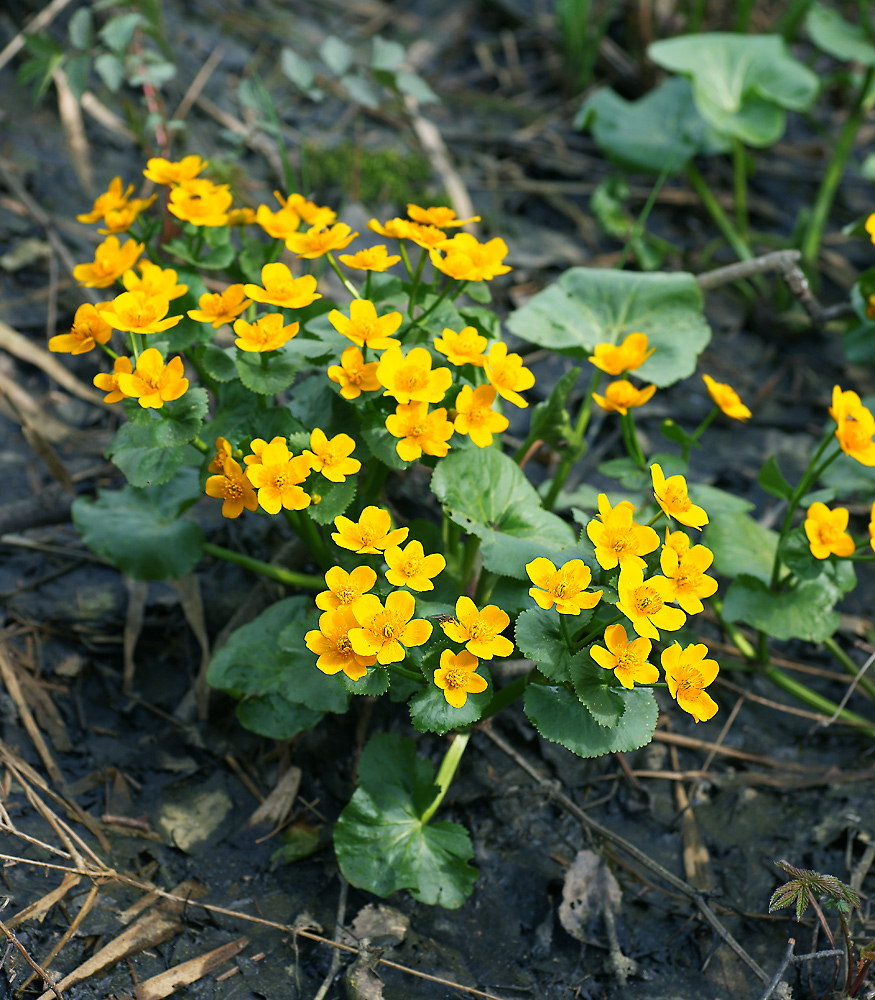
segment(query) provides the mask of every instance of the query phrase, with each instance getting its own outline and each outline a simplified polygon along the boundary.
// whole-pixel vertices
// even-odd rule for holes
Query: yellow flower
[[[397,217],[389,220],[385,224],[381,224],[375,219],[370,220],[367,225],[370,230],[382,236],[390,238],[399,239],[407,238],[410,230],[411,221]]]
[[[275,239],[284,240],[291,235],[297,233],[301,220],[299,215],[289,204],[285,204],[279,211],[274,212],[266,205],[262,204],[256,209],[255,221],[268,235]]]
[[[587,524],[586,533],[595,546],[595,557],[604,570],[614,569],[618,564],[622,567],[633,566],[644,569],[645,563],[641,557],[656,550],[659,545],[659,536],[653,528],[633,522],[634,506],[628,501],[622,501],[612,508],[606,495],[602,493],[598,497],[599,515]]]
[[[386,428],[392,435],[401,439],[396,444],[396,451],[401,459],[408,462],[418,460],[423,453],[439,457],[445,456],[449,449],[448,441],[453,433],[453,424],[446,419],[447,410],[441,407],[428,414],[428,402],[416,402],[407,404],[399,404],[395,414],[390,414],[386,419]]]
[[[494,434],[503,433],[510,424],[507,418],[491,409],[497,394],[496,389],[491,385],[482,385],[472,390],[470,386],[464,386],[456,399],[455,406],[457,413],[454,424],[455,431],[463,435],[468,434],[476,446],[483,448],[491,446]]]
[[[509,615],[495,605],[488,605],[479,612],[473,602],[468,596],[460,596],[455,605],[455,618],[441,622],[441,626],[446,635],[453,641],[466,644],[467,651],[482,659],[491,659],[495,656],[506,657],[512,653],[514,647],[512,642],[500,634],[507,628],[510,620]]]
[[[659,680],[659,670],[647,661],[651,651],[651,643],[649,639],[639,637],[630,642],[622,624],[615,624],[607,627],[604,634],[604,639],[607,649],[594,644],[589,651],[592,658],[602,668],[612,670],[622,686],[627,689],[632,689],[635,683],[642,684],[652,684]]]
[[[84,287],[103,288],[111,285],[128,270],[132,268],[144,249],[144,245],[128,238],[122,246],[117,236],[110,236],[95,249],[95,257],[92,263],[76,265],[73,271],[74,279]]]
[[[835,435],[843,452],[866,466],[875,466],[875,443],[872,439],[875,434],[875,419],[870,411],[863,405],[857,393],[850,391],[842,391],[838,385],[833,388],[832,406],[828,412],[837,425]]]
[[[327,370],[328,378],[341,386],[341,396],[351,400],[359,397],[363,391],[372,391],[382,388],[376,374],[378,362],[370,362],[365,365],[361,350],[355,346],[350,346],[343,351],[340,365],[332,365]]]
[[[183,284],[177,284],[177,271],[171,268],[164,269],[148,260],[144,260],[139,263],[141,277],[133,269],[126,271],[122,277],[123,283],[127,291],[132,292],[137,291],[144,292],[148,297],[157,296],[163,297],[171,301],[184,295],[188,290],[188,286]]]
[[[190,155],[185,157],[180,161],[169,161],[161,157],[150,158],[143,172],[145,177],[156,183],[167,186],[182,184],[192,180],[209,165],[209,161],[202,160],[198,155]]]
[[[187,315],[196,322],[210,323],[215,330],[226,323],[230,323],[250,305],[252,300],[245,297],[243,284],[232,284],[220,293],[206,293],[200,296],[198,302],[199,310],[188,310]]]
[[[557,569],[551,561],[543,557],[538,557],[525,567],[530,580],[537,586],[529,589],[529,594],[542,609],[549,610],[555,602],[557,613],[579,615],[583,609],[593,609],[601,598],[603,591],[587,593],[586,588],[591,584],[591,572],[581,559],[570,560]]]
[[[612,376],[618,376],[624,372],[635,371],[654,352],[655,347],[649,349],[647,334],[636,332],[626,336],[621,345],[606,343],[598,344],[594,349],[594,354],[587,359],[598,368]]]
[[[256,213],[251,207],[243,206],[244,207],[233,208],[229,210],[228,217],[228,226],[243,226],[256,224]]]
[[[809,506],[804,524],[804,529],[809,542],[812,555],[819,560],[827,559],[832,554],[841,557],[853,556],[856,547],[853,539],[846,531],[849,519],[849,511],[841,507],[831,510],[822,502],[815,502]]]
[[[483,367],[485,363],[484,352],[487,346],[487,339],[479,334],[474,326],[466,326],[458,334],[448,328],[443,329],[442,337],[435,339],[434,346],[441,353],[447,356],[450,363],[459,366],[469,363],[478,367]]]
[[[285,438],[277,436],[261,449],[260,463],[247,463],[247,474],[251,483],[258,491],[258,503],[268,514],[277,514],[282,507],[289,510],[304,510],[310,503],[312,498],[299,486],[307,477],[310,470],[310,460],[304,455],[295,457],[289,452]]]
[[[415,599],[409,592],[400,590],[389,593],[384,606],[375,595],[365,594],[353,607],[353,613],[359,626],[350,630],[349,635],[353,648],[357,654],[367,656],[375,655],[377,662],[383,665],[403,660],[406,655],[405,647],[420,646],[430,638],[433,628],[430,622],[424,619],[411,619],[415,606]]]
[[[712,400],[727,417],[741,421],[747,421],[751,416],[751,410],[742,403],[738,395],[732,387],[727,384],[717,382],[707,374],[703,374],[702,378],[706,385],[709,394]]]
[[[870,512],[870,521],[868,527],[870,539],[870,546],[875,553],[875,502],[873,502]]]
[[[447,236],[442,230],[430,225],[424,225],[417,223],[410,223],[405,237],[423,249],[430,250],[440,248],[447,242]]]
[[[637,390],[628,380],[621,379],[607,384],[604,396],[593,392],[592,396],[595,402],[604,410],[610,412],[618,412],[625,416],[629,409],[639,407],[648,401],[655,394],[656,386],[650,385]]]
[[[170,191],[168,209],[173,215],[196,226],[218,227],[228,224],[228,214],[233,198],[228,185],[216,185],[206,179],[194,178],[175,187]]]
[[[318,655],[316,666],[324,673],[332,675],[341,671],[353,681],[359,680],[367,674],[367,667],[377,663],[376,655],[362,655],[355,651],[349,637],[350,630],[358,628],[358,623],[350,607],[339,607],[321,614],[319,621],[319,629],[307,632],[304,637],[307,648]]]
[[[320,257],[334,250],[343,249],[351,243],[359,234],[352,231],[348,225],[341,223],[326,227],[324,223],[311,226],[306,232],[289,234],[285,240],[286,247],[298,256],[304,258],[311,259]]]
[[[621,568],[618,584],[619,598],[615,608],[629,619],[636,632],[646,638],[659,640],[659,629],[677,632],[684,624],[687,618],[683,610],[667,606],[674,599],[671,583],[665,576],[653,576],[645,582],[643,570],[637,567]]]
[[[127,291],[119,295],[100,311],[100,315],[112,328],[122,331],[143,334],[158,333],[176,326],[182,319],[182,315],[167,317],[170,306],[169,300],[163,295],[152,295],[143,291]]]
[[[189,383],[183,375],[183,364],[181,358],[177,356],[166,364],[160,352],[154,348],[149,348],[140,354],[134,371],[130,374],[121,372],[116,376],[119,389],[125,396],[138,399],[140,407],[162,409],[164,402],[176,400],[187,391]]]
[[[104,216],[104,228],[98,229],[98,232],[104,235],[117,234],[125,232],[132,226],[140,214],[156,200],[157,195],[144,199],[134,199],[116,207],[109,209]]]
[[[89,213],[77,215],[76,218],[80,223],[89,224],[96,222],[105,216],[107,212],[120,207],[126,204],[134,190],[134,184],[129,184],[126,190],[122,190],[123,184],[120,176],[116,176],[110,183],[107,191],[99,195],[94,202],[92,209]]]
[[[386,548],[384,556],[389,569],[385,577],[392,586],[399,587],[407,586],[410,590],[421,591],[429,591],[435,589],[431,579],[441,573],[446,566],[446,559],[440,554],[425,555],[422,544],[414,539],[403,550],[399,545]]]
[[[485,372],[489,381],[495,388],[500,396],[524,409],[528,404],[519,393],[534,386],[535,378],[531,371],[523,366],[521,357],[516,354],[508,354],[507,345],[502,342],[492,344],[484,364]]]
[[[370,554],[380,552],[389,547],[400,545],[407,537],[409,529],[405,526],[392,531],[390,513],[375,506],[368,506],[362,511],[358,523],[339,515],[334,522],[338,532],[332,533],[332,539],[339,547],[351,550],[359,554]]]
[[[344,482],[347,476],[356,474],[361,468],[361,462],[350,457],[356,446],[354,439],[345,433],[338,434],[329,440],[321,429],[315,427],[310,436],[310,449],[303,452],[310,460],[312,470],[321,473],[326,479],[337,483]]]
[[[687,547],[683,552],[679,551],[680,546],[673,544],[666,545],[660,555],[660,565],[664,576],[670,580],[672,597],[687,614],[697,614],[703,611],[702,598],[710,597],[716,592],[718,585],[716,580],[705,573],[713,561],[713,553],[706,547],[699,544],[689,547],[689,538],[682,532],[674,532],[687,540]]]
[[[343,254],[338,257],[339,261],[352,269],[379,272],[383,272],[400,261],[401,257],[396,255],[388,256],[386,245],[379,245],[361,250],[354,254]]]
[[[353,607],[364,594],[372,589],[377,579],[376,571],[367,566],[358,566],[349,573],[338,566],[333,566],[325,573],[325,580],[328,590],[319,593],[314,601],[320,610],[333,610],[343,607]]]
[[[431,261],[435,268],[450,277],[458,280],[471,281],[484,281],[509,272],[512,268],[501,263],[509,251],[506,244],[501,238],[495,238],[484,244],[479,243],[474,237],[466,233],[458,233],[450,240],[445,240],[440,249],[432,249],[429,253]],[[443,258],[441,252],[447,254]]]
[[[454,209],[442,206],[434,206],[424,209],[414,204],[407,203],[407,209],[408,217],[418,223],[439,228],[460,227],[480,220],[480,216],[474,216],[467,219],[458,219]]]
[[[382,355],[377,368],[377,377],[385,389],[384,395],[393,397],[401,404],[416,402],[436,403],[441,401],[452,383],[452,374],[448,368],[431,369],[432,358],[427,348],[415,347],[405,356],[398,345],[393,345]]]
[[[690,549],[691,545],[691,541],[688,535],[682,531],[671,531],[667,526],[665,538],[664,546],[675,551],[678,557],[679,561],[683,560]]]
[[[261,455],[267,446],[268,442],[263,439],[257,438],[250,441],[250,447],[252,454],[244,456],[244,462],[247,466],[262,463]],[[285,440],[282,438],[275,438],[271,440]]]
[[[257,302],[290,309],[302,309],[323,296],[316,292],[317,280],[313,275],[307,275],[294,279],[287,265],[280,263],[268,263],[262,268],[261,277],[263,288],[254,284],[243,285],[245,294]]]
[[[875,213],[872,213],[867,219],[865,223],[865,230],[870,236],[874,244],[875,242]]]
[[[230,442],[223,437],[218,436],[215,441],[216,452],[207,468],[208,473],[212,475],[218,475],[222,473],[224,469],[225,460],[232,457],[233,448]]]
[[[252,353],[263,353],[279,349],[299,332],[300,324],[296,322],[284,326],[284,317],[279,313],[271,313],[263,316],[251,324],[242,319],[235,320],[233,326],[234,332],[238,335],[234,342],[241,351]]]
[[[702,507],[693,504],[688,495],[685,478],[681,475],[673,475],[666,480],[659,464],[650,465],[655,498],[665,514],[673,518],[681,524],[699,529],[709,522],[708,516]]]
[[[440,667],[434,671],[433,679],[436,686],[444,691],[444,696],[448,704],[455,708],[462,708],[466,703],[468,693],[481,693],[487,689],[487,680],[476,672],[480,661],[465,649],[456,654],[447,649],[441,652]]]
[[[350,318],[346,317],[338,310],[332,310],[327,317],[336,330],[359,347],[363,347],[384,350],[398,343],[391,337],[400,326],[403,319],[402,314],[397,311],[378,318],[374,304],[368,300],[353,300],[350,304]]]
[[[684,649],[676,642],[662,652],[661,661],[670,694],[677,702],[680,708],[692,715],[696,722],[706,721],[715,715],[719,707],[704,689],[716,679],[719,669],[717,661],[706,658],[709,649],[703,644],[692,644]]]
[[[99,389],[107,393],[103,401],[107,403],[114,403],[126,398],[126,393],[119,387],[118,377],[123,374],[130,375],[133,371],[133,367],[129,358],[121,356],[114,359],[113,373],[99,373],[93,377],[93,384]]]
[[[69,353],[76,355],[86,353],[94,348],[97,344],[107,344],[112,336],[112,327],[99,315],[99,309],[108,306],[109,302],[100,302],[96,306],[87,303],[79,306],[76,311],[70,333],[56,335],[50,338],[48,345],[50,352]]]
[[[222,515],[227,518],[237,518],[244,508],[253,511],[257,509],[258,504],[255,492],[246,474],[232,457],[225,457],[223,465],[222,473],[210,476],[206,482],[205,491],[210,497],[223,499]]]

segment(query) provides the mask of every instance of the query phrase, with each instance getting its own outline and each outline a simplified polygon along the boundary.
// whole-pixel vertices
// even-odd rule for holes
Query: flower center
[[[346,655],[351,655],[353,651],[352,645],[349,639],[348,635],[344,635],[337,643],[337,649],[339,653]]]
[[[672,509],[682,512],[688,511],[692,504],[683,487],[674,486],[666,488],[664,497],[666,505]]]
[[[700,672],[694,668],[690,668],[686,671],[684,676],[678,679],[678,689],[686,692],[693,691],[702,691],[705,685],[703,678]]]
[[[354,602],[358,596],[357,592],[350,586],[346,586],[338,589],[334,593],[339,603],[344,604],[349,604]]]
[[[466,673],[462,668],[455,666],[446,668],[444,672],[444,683],[448,689],[457,689],[465,687]]]
[[[422,566],[423,560],[416,558],[409,558],[401,565],[401,571],[403,575],[409,578],[419,575],[422,571]]]
[[[397,624],[392,621],[386,621],[381,628],[381,633],[385,638],[387,640],[394,640],[397,630]]]
[[[467,631],[472,639],[477,639],[487,634],[489,630],[485,624],[479,620],[473,620],[467,627]]]
[[[225,498],[231,500],[237,500],[243,498],[243,490],[238,481],[226,479],[225,490]]]
[[[636,592],[634,604],[638,614],[644,616],[650,616],[656,614],[663,607],[663,602],[658,593],[653,589],[647,586],[638,588]]]
[[[399,369],[397,380],[399,387],[408,390],[414,390],[425,384],[422,369],[417,366],[408,365]]]
[[[563,599],[570,588],[568,582],[563,581],[556,584],[554,588],[554,593],[557,599]]]

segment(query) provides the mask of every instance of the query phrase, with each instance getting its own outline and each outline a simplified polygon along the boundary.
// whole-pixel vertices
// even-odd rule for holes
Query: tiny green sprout
[[[785,861],[778,861],[774,863],[792,878],[774,891],[769,904],[769,912],[789,906],[795,902],[797,920],[801,919],[813,897],[825,896],[827,904],[844,916],[860,906],[860,898],[857,892],[834,876],[821,874],[815,871],[797,868]]]

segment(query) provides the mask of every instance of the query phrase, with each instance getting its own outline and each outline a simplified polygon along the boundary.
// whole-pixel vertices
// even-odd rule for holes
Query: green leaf
[[[224,382],[235,380],[238,376],[235,362],[236,354],[236,348],[222,349],[215,344],[209,343],[200,348],[199,359],[208,375],[217,381]]]
[[[168,483],[143,489],[126,486],[116,491],[98,490],[97,499],[92,502],[81,496],[74,501],[72,511],[74,524],[87,547],[135,579],[152,580],[176,579],[190,573],[200,559],[204,538],[200,527],[192,521],[180,517],[180,512],[192,498],[202,495],[196,471],[184,468]]]
[[[397,42],[388,40],[379,35],[375,35],[372,43],[373,47],[370,64],[372,69],[393,72],[397,70],[405,62],[406,54],[404,46]]]
[[[541,507],[538,494],[515,462],[497,449],[466,449],[451,452],[438,463],[432,478],[432,489],[449,518],[467,531],[480,537],[483,566],[489,571],[522,579],[527,577],[525,566],[538,556],[555,557],[574,545],[574,532],[566,522]]]
[[[377,109],[380,105],[380,96],[368,79],[358,73],[349,73],[342,76],[340,80],[350,99],[361,105],[370,109]]]
[[[390,687],[390,677],[388,671],[382,667],[374,667],[369,669],[366,675],[355,682],[342,673],[338,675],[343,685],[348,692],[355,695],[378,696],[387,692]]]
[[[587,649],[579,652],[571,659],[570,670],[571,681],[578,698],[599,725],[611,729],[617,726],[627,707],[620,693],[623,689],[611,685],[614,671],[607,671],[595,662]]]
[[[776,532],[765,528],[745,513],[730,513],[712,517],[705,530],[704,544],[714,552],[714,570],[732,579],[740,574],[748,574],[767,584],[771,578],[778,537]]]
[[[465,287],[465,294],[470,298],[476,302],[486,305],[492,302],[492,294],[487,282],[483,281],[477,282],[469,282]]]
[[[374,736],[366,746],[359,763],[359,786],[338,820],[334,834],[334,844],[341,871],[351,884],[382,897],[407,888],[418,902],[454,909],[460,907],[472,890],[479,872],[467,863],[474,853],[468,833],[459,824],[446,822],[423,824],[421,818],[435,796],[434,772],[430,763],[417,755],[414,742],[391,732]]]
[[[71,45],[76,49],[85,50],[91,47],[92,41],[92,16],[89,8],[83,7],[73,13],[68,24],[68,37]]]
[[[395,80],[395,85],[400,92],[415,99],[419,104],[440,103],[440,99],[425,80],[414,72],[401,70],[396,73]]]
[[[317,503],[312,503],[301,516],[309,516],[318,524],[323,525],[333,523],[334,519],[345,512],[356,495],[358,476],[350,476],[342,483],[331,482],[320,475],[316,474],[313,481],[306,485],[305,489],[315,499],[316,494],[322,499]]]
[[[91,70],[91,57],[86,54],[75,56],[67,60],[64,68],[70,89],[77,101],[81,100],[82,95],[88,86]]]
[[[352,64],[354,56],[353,49],[339,38],[329,34],[319,47],[319,55],[333,76],[343,76]]]
[[[542,440],[555,449],[568,446],[568,440],[574,434],[567,406],[567,399],[577,380],[580,373],[580,368],[573,367],[559,378],[547,399],[535,405],[532,412],[531,423],[531,433],[536,438]]]
[[[524,701],[525,713],[542,736],[565,747],[579,756],[589,758],[615,752],[629,752],[645,745],[651,741],[658,714],[657,706],[651,690],[647,688],[622,689],[617,692],[625,705],[625,710],[618,724],[613,729],[599,725],[579,700],[564,687],[529,684],[526,689]]]
[[[312,710],[301,704],[292,702],[279,693],[268,693],[264,695],[243,700],[237,705],[236,716],[240,724],[251,732],[269,739],[282,740],[290,739],[297,734],[314,728],[323,718],[323,713]]]
[[[188,390],[182,397],[172,403],[167,416],[162,420],[167,425],[173,444],[185,444],[192,440],[199,432],[209,406],[207,391],[203,388],[197,387]]]
[[[530,608],[521,613],[517,619],[515,627],[515,638],[517,647],[524,656],[536,662],[541,673],[552,680],[562,682],[569,679],[569,671],[572,654],[565,636],[562,631],[560,616],[552,609],[548,611],[538,608]],[[578,629],[578,621],[575,617],[574,630]],[[584,612],[585,615],[592,616],[592,612]]]
[[[259,395],[272,396],[289,387],[294,381],[302,366],[302,359],[282,349],[274,353],[267,363],[267,367],[262,366],[262,353],[239,351],[235,362],[237,372],[244,386]]]
[[[313,86],[315,79],[315,71],[309,61],[301,57],[291,49],[284,46],[281,51],[281,68],[284,75],[303,91],[308,92]]]
[[[748,35],[725,32],[712,32],[686,35],[659,41],[648,46],[648,56],[660,66],[691,79],[695,104],[701,116],[721,134],[738,138],[748,145],[759,147],[769,146],[782,137],[786,124],[785,109],[803,111],[810,107],[819,90],[819,78],[790,54],[781,35]]]
[[[862,26],[849,23],[836,11],[820,3],[814,3],[809,9],[805,22],[806,31],[815,45],[823,51],[842,61],[859,63],[864,66],[875,66],[875,49],[866,32]]]
[[[685,273],[643,273],[575,267],[568,270],[555,283],[533,297],[509,317],[508,328],[522,339],[556,351],[577,360],[586,359],[598,343],[619,343],[630,332],[645,332],[656,351],[634,374],[663,388],[694,373],[697,357],[710,341],[711,330],[703,314],[703,298],[694,277]]]
[[[474,694],[468,693],[465,705],[456,709],[447,702],[442,689],[438,688],[433,679],[433,671],[427,671],[427,686],[423,691],[412,698],[409,703],[412,725],[421,732],[432,732],[443,734],[453,729],[459,729],[477,722],[492,698],[493,692],[491,676],[486,665],[481,661],[476,672],[487,680],[487,688],[482,692]]]
[[[705,122],[696,109],[690,84],[684,78],[670,78],[636,101],[627,101],[609,88],[603,88],[583,102],[574,120],[574,128],[590,129],[600,150],[617,163],[632,170],[655,174],[667,169],[672,175],[681,172],[692,157],[699,154],[726,152],[729,143]]]
[[[147,23],[145,19],[138,11],[133,13],[121,14],[113,17],[99,30],[99,36],[106,46],[117,54],[122,54],[131,41],[137,28]]]
[[[793,494],[793,488],[780,471],[777,461],[774,456],[770,456],[758,474],[757,481],[764,491],[780,499],[789,500]]]
[[[754,504],[742,498],[715,487],[704,484],[690,483],[688,487],[688,493],[693,503],[704,508],[712,520],[718,516],[730,513],[743,513],[754,509]],[[665,474],[669,474],[663,464],[663,470]]]
[[[390,468],[398,470],[407,468],[410,463],[405,462],[398,454],[396,447],[399,439],[390,434],[385,425],[385,416],[378,412],[360,413],[360,432],[371,454],[379,461]]]
[[[701,447],[698,443],[677,424],[672,419],[668,418],[663,420],[660,426],[660,431],[663,437],[669,441],[678,444],[682,447],[694,446]]]
[[[815,559],[803,526],[800,525],[788,533],[778,547],[782,564],[799,579],[814,579],[824,575],[835,584],[841,592],[845,593],[853,590],[856,584],[856,575],[853,563],[846,559],[833,558],[823,559]]]
[[[106,454],[123,473],[130,484],[135,487],[159,486],[173,478],[183,462],[184,449],[173,441],[171,428],[167,422],[161,419],[153,419],[145,424],[125,423],[120,427],[107,447]]]
[[[110,53],[101,53],[95,57],[94,67],[104,84],[114,93],[118,92],[124,80],[124,65],[118,57]]]
[[[841,596],[839,588],[824,575],[808,580],[799,581],[790,589],[784,592],[774,592],[760,578],[742,574],[734,579],[724,598],[723,615],[727,622],[744,622],[778,640],[797,638],[812,642],[821,642],[833,635],[840,624],[840,614],[833,609]]]

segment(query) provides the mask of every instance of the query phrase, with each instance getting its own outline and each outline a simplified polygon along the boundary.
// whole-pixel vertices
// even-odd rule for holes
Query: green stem
[[[616,266],[616,270],[622,270],[625,266],[629,255],[635,244],[642,236],[648,217],[656,203],[659,194],[675,164],[676,154],[680,144],[680,135],[674,147],[657,179],[636,221],[633,226],[625,243],[619,260]]]
[[[114,360],[115,360],[120,356],[111,348],[105,344],[98,344],[104,352]]]
[[[467,588],[472,576],[474,567],[480,548],[480,539],[475,535],[468,535],[464,544],[464,549],[461,580],[463,589]]]
[[[417,317],[413,325],[421,325],[422,321],[435,311],[440,304],[447,298],[454,289],[454,286],[459,285],[459,288],[451,298],[455,298],[461,291],[464,286],[467,282],[461,283],[456,281],[456,279],[451,279],[437,297],[434,302]]]
[[[358,492],[358,502],[362,510],[373,503],[379,494],[388,476],[389,467],[375,458],[369,465],[367,472]]]
[[[426,256],[426,252],[424,248],[420,251],[420,256],[414,276],[413,275],[408,310],[408,315],[412,320],[416,300],[416,296]]]
[[[481,717],[482,721],[496,714],[522,696],[529,681],[537,673],[537,668],[533,668],[530,672],[517,678],[509,684],[494,693],[492,699],[486,707]]]
[[[749,226],[746,151],[741,140],[736,136],[733,140],[732,156],[733,161],[734,202],[736,222],[739,231],[745,240],[749,243]]]
[[[837,704],[813,691],[805,685],[795,680],[773,665],[766,665],[763,670],[763,674],[771,680],[775,685],[810,707],[830,717],[836,716],[836,720],[858,728],[871,738],[875,738],[875,727],[871,721],[846,709],[839,709]]]
[[[365,283],[363,295],[366,300],[370,300],[371,295],[372,273],[369,269],[366,273]]]
[[[709,603],[715,612],[723,630],[746,659],[751,662],[759,662],[759,653],[739,630],[735,624],[725,621],[722,614],[723,606],[723,601],[715,596],[709,599]]]
[[[692,449],[701,436],[714,420],[720,411],[718,406],[715,405],[711,412],[704,419],[688,439],[687,443],[683,446],[682,455],[684,461],[688,461]]]
[[[203,454],[208,454],[213,450],[203,441],[198,437],[196,436],[187,443],[194,447]]]
[[[583,454],[582,447],[586,430],[593,411],[593,393],[597,391],[604,376],[604,371],[594,367],[586,393],[582,401],[571,440],[568,446],[568,452],[561,460],[552,480],[549,490],[543,502],[544,510],[551,511],[561,491],[574,464]]]
[[[314,523],[304,511],[295,511],[284,509],[285,516],[292,529],[305,545],[312,556],[324,570],[330,569],[334,562],[327,550],[325,544]]]
[[[470,738],[470,733],[457,733],[447,750],[441,763],[435,781],[439,791],[430,805],[421,816],[420,820],[423,826],[428,823],[440,805],[444,798]]]
[[[574,637],[572,641],[575,652],[585,648],[590,642],[603,635],[607,628],[622,621],[625,615],[619,614],[606,623],[600,623],[598,627],[589,631],[583,638]]]
[[[408,276],[412,281],[414,272],[408,255],[406,247],[403,242],[404,241],[398,240],[398,249]]]
[[[491,596],[492,591],[499,578],[497,574],[481,569],[473,599],[476,605],[480,606],[487,604]]]
[[[594,404],[593,395],[599,388],[605,373],[600,369],[594,368],[586,394],[581,404],[574,430],[574,442],[581,442],[592,414]]]
[[[287,586],[302,589],[318,591],[324,589],[324,577],[299,573],[273,565],[220,546],[205,542],[202,547],[205,554],[233,563],[251,571],[279,582]]]
[[[198,359],[194,356],[194,352],[190,349],[186,349],[183,353],[196,372],[201,383],[215,394],[217,391],[217,387],[213,378],[208,374]]]
[[[409,670],[397,663],[386,664],[388,670],[406,678],[410,680],[417,681],[421,684],[425,683],[421,672]]]
[[[623,438],[628,453],[630,457],[640,469],[646,468],[646,461],[638,440],[634,425],[634,419],[631,410],[627,410],[626,414],[621,414],[621,426]]]
[[[850,676],[857,678],[860,673],[860,667],[845,653],[832,637],[824,640],[823,644],[832,654]],[[856,685],[875,701],[875,683],[865,676],[859,676]]]
[[[727,242],[741,260],[752,260],[754,255],[744,238],[737,230],[728,217],[711,191],[701,174],[691,161],[686,168],[686,174],[691,185]]]
[[[346,289],[350,292],[354,299],[361,299],[361,296],[355,287],[344,274],[330,252],[326,254],[326,258],[329,264]]]
[[[866,72],[855,102],[854,108],[842,127],[831,158],[822,179],[807,228],[801,246],[804,260],[812,263],[817,260],[829,214],[849,156],[852,151],[857,134],[864,120],[866,112],[864,105],[866,95],[875,77],[875,66],[870,66]]]

